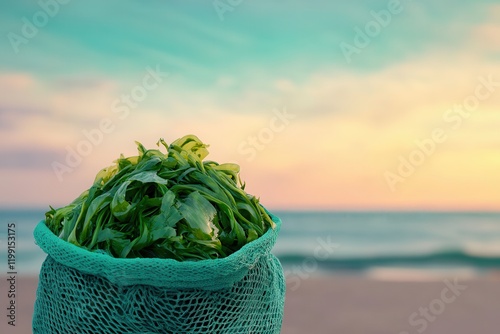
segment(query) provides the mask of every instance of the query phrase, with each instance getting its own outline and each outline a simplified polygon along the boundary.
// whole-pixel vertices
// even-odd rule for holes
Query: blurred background
[[[19,319],[18,333],[28,333],[37,275],[45,255],[34,243],[31,232],[50,206],[65,206],[91,185],[96,173],[122,155],[136,154],[136,140],[152,148],[161,137],[170,142],[191,132],[210,145],[210,160],[240,163],[247,192],[259,196],[263,205],[283,219],[282,231],[274,252],[282,261],[289,284],[283,333],[472,333],[494,333],[500,323],[492,312],[500,294],[498,282],[500,263],[500,110],[500,6],[497,1],[384,1],[364,0],[355,2],[230,0],[199,1],[123,1],[39,0],[0,3],[0,187],[1,253],[5,259],[8,223],[16,223],[18,277],[25,278],[24,317]],[[455,302],[442,302],[442,289],[457,292]],[[457,288],[457,281],[466,282],[467,289]],[[429,307],[430,316],[422,314],[421,308]],[[8,273],[5,261],[1,275]]]

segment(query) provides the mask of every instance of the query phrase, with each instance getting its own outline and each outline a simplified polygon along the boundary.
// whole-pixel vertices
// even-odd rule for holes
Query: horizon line
[[[441,208],[365,208],[295,208],[269,207],[265,206],[266,209],[272,212],[308,213],[314,212],[315,213],[418,213],[422,212],[429,213],[496,213],[500,214],[500,209],[463,208],[459,209]],[[49,211],[49,206],[45,207],[37,206],[14,206],[6,207],[0,206],[0,211],[20,211],[24,210],[31,211]],[[52,206],[55,208],[65,207],[63,206]]]

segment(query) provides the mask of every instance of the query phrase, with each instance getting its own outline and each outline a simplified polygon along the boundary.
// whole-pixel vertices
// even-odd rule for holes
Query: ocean
[[[304,278],[316,275],[347,274],[363,275],[381,279],[416,280],[434,279],[445,276],[464,276],[471,277],[500,272],[500,213],[476,212],[472,213],[452,212],[309,212],[271,211],[282,219],[282,226],[278,240],[273,252],[281,261],[288,277],[295,275]],[[15,223],[16,228],[16,260],[18,275],[29,276],[37,275],[45,255],[34,242],[32,232],[37,223],[44,218],[45,210],[37,209],[27,210],[0,210],[0,258],[6,259],[0,265],[0,275],[7,273],[7,242],[8,224]]]

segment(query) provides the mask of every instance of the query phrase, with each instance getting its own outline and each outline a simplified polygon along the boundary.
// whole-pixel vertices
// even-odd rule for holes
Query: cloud
[[[5,73],[0,73],[0,86],[2,87],[2,91],[9,91],[7,92],[13,91],[24,90],[32,88],[35,83],[35,81],[32,75],[28,73],[18,72],[7,72]]]
[[[30,170],[51,170],[51,162],[64,159],[64,152],[61,150],[51,150],[44,148],[37,147],[29,148],[24,148],[9,149],[0,151],[0,169],[9,170],[29,169]]]
[[[86,91],[94,91],[99,90],[112,91],[116,89],[116,83],[97,76],[91,76],[83,74],[85,75],[62,76],[55,79],[52,84],[55,89],[59,91],[71,90]]]
[[[487,19],[483,22],[479,23],[472,31],[470,35],[473,44],[478,48],[483,50],[487,52],[500,52],[500,5],[490,5],[487,9]]]
[[[80,128],[85,125],[90,126],[100,121],[105,113],[112,114],[111,109],[112,101],[119,97],[119,85],[113,81],[87,75],[63,76],[44,81],[43,77],[21,73],[0,73],[0,121],[5,129],[31,128],[30,124],[37,123],[46,123],[45,126],[52,126],[59,123],[67,125],[69,129],[76,127]]]
[[[30,107],[20,106],[2,106],[0,103],[0,128],[7,131],[12,131],[17,129],[23,125],[23,121],[27,118],[42,114],[47,114],[47,110],[35,109]]]
[[[491,50],[500,51],[500,25],[498,24],[488,23],[490,24],[485,24],[478,27],[475,31],[474,37],[481,42],[484,47]]]
[[[2,170],[22,169],[33,178],[36,172],[42,170],[56,184],[56,179],[50,169],[50,162],[55,160],[63,162],[65,146],[75,147],[79,141],[85,140],[82,130],[95,128],[101,118],[114,117],[115,131],[104,136],[103,140],[73,173],[65,175],[65,183],[56,185],[60,202],[67,202],[68,187],[90,183],[98,170],[112,162],[120,153],[135,154],[134,140],[139,140],[150,148],[160,136],[170,141],[187,133],[194,133],[211,145],[211,160],[239,162],[251,193],[260,196],[272,207],[328,208],[337,207],[349,208],[398,207],[449,207],[458,204],[470,207],[493,206],[491,184],[498,179],[493,173],[499,163],[495,149],[500,144],[497,134],[500,123],[497,107],[500,102],[500,87],[471,114],[455,132],[443,119],[443,113],[475,92],[478,77],[492,75],[497,82],[497,62],[483,57],[481,51],[465,49],[460,52],[437,51],[371,70],[347,70],[333,63],[318,64],[315,70],[302,79],[289,75],[261,72],[249,75],[244,83],[237,76],[220,73],[214,79],[214,85],[201,88],[193,82],[170,77],[125,119],[119,119],[108,109],[123,87],[131,87],[143,77],[134,74],[118,85],[117,80],[98,75],[77,74],[46,82],[42,76],[9,74],[11,79],[0,78],[0,85],[11,91],[2,95],[1,118],[8,116],[22,125],[15,133],[0,134]],[[406,155],[416,147],[415,141],[425,138],[437,127],[446,127],[449,139],[395,194],[391,193],[383,177],[384,171],[396,169],[399,155]],[[258,152],[254,161],[249,161],[237,149],[250,136],[258,136],[262,129],[268,127],[273,116],[272,109],[285,107],[297,117]],[[38,144],[37,149],[26,149],[33,141]],[[467,186],[472,183],[475,193],[467,192]],[[44,200],[42,190],[37,190],[40,202]]]

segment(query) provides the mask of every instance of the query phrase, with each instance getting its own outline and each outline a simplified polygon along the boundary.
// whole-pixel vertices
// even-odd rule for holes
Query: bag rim
[[[80,271],[84,273],[103,277],[115,284],[126,286],[140,284],[160,287],[187,288],[210,290],[215,290],[229,287],[244,277],[247,273],[263,256],[268,257],[275,242],[281,226],[281,219],[266,211],[276,225],[274,229],[270,228],[260,237],[246,244],[241,248],[228,256],[223,258],[192,261],[180,261],[173,259],[149,258],[116,258],[104,253],[93,252],[65,241],[56,236],[45,224],[45,220],[41,220],[37,225],[34,231],[35,243],[49,256],[59,263]],[[204,277],[201,281],[199,277]]]

